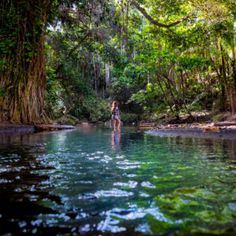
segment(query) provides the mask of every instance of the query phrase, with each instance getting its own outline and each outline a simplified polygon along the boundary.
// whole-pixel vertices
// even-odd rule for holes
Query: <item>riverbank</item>
[[[166,136],[179,137],[177,136],[186,137],[193,137],[219,139],[236,139],[236,123],[232,122],[217,122],[219,123],[201,124],[176,124],[160,125],[146,131],[144,132],[151,135],[160,136]]]
[[[236,139],[236,115],[233,116],[226,113],[221,113],[223,114],[217,116],[221,118],[217,122],[213,122],[212,115],[194,117],[195,120],[202,121],[200,122],[189,122],[188,124],[189,119],[186,120],[182,119],[182,122],[175,124],[172,119],[169,123],[161,122],[160,123],[154,122],[142,121],[137,124],[137,129],[144,131],[148,134],[152,135],[161,136],[176,136],[190,137],[213,138]],[[12,135],[33,133],[37,132],[46,131],[52,131],[69,129],[73,129],[78,126],[88,128],[92,126],[98,126],[100,123],[81,122],[75,126],[71,125],[59,124],[58,123],[52,124],[30,125],[16,124],[4,123],[0,123],[0,135]],[[110,122],[106,122],[102,124],[105,127],[110,127]],[[185,121],[187,123],[182,123]]]
[[[229,113],[220,113],[216,114],[199,112],[190,117],[188,115],[184,116],[179,120],[166,118],[158,122],[139,122],[138,127],[141,130],[145,130],[145,133],[152,135],[160,136],[191,137],[207,138],[228,139],[236,139],[236,116]]]
[[[5,123],[1,123],[0,126],[0,135],[8,135],[23,134],[27,134],[44,131],[53,131],[57,130],[74,129],[75,127],[76,126],[68,125],[51,124],[45,125],[47,124],[37,125],[31,125],[15,124]]]
[[[4,123],[0,123],[0,135],[4,135],[19,134],[23,134],[34,133],[35,131],[35,127],[32,125],[22,125],[16,124]]]

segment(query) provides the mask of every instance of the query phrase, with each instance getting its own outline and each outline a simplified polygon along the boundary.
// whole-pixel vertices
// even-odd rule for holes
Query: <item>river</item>
[[[66,131],[10,136],[0,136],[0,234],[61,235],[203,235],[236,235],[236,140],[170,137],[157,137],[139,132],[134,129],[123,129],[121,133],[113,132],[109,129],[91,128]]]

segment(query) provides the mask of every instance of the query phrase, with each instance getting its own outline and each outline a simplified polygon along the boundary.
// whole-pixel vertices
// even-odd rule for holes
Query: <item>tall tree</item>
[[[17,123],[38,123],[44,121],[46,117],[43,110],[44,104],[45,71],[44,48],[45,32],[50,9],[52,7],[53,1],[45,0],[5,0],[0,3],[1,16],[0,20],[1,28],[0,61],[1,65],[0,82],[1,86],[0,103],[0,120],[5,122],[5,120]]]

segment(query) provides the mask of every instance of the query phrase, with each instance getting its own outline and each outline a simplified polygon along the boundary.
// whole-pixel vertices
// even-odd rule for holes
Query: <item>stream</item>
[[[42,235],[153,235],[236,235],[236,140],[218,139],[206,139],[194,137],[161,137],[149,135],[130,128],[124,128],[120,133],[106,129],[90,127],[91,128],[66,131],[7,136],[0,136],[0,234],[19,235],[23,234]]]

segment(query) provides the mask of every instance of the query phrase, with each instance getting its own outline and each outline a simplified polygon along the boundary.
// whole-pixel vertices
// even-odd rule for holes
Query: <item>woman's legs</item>
[[[114,119],[112,120],[113,126],[113,130],[116,131],[116,130],[120,131],[120,122],[121,124],[120,119]]]
[[[115,132],[116,128],[116,119],[113,119],[112,122],[113,129]]]
[[[120,127],[121,123],[120,119],[117,119],[117,127],[118,131],[120,131]]]

